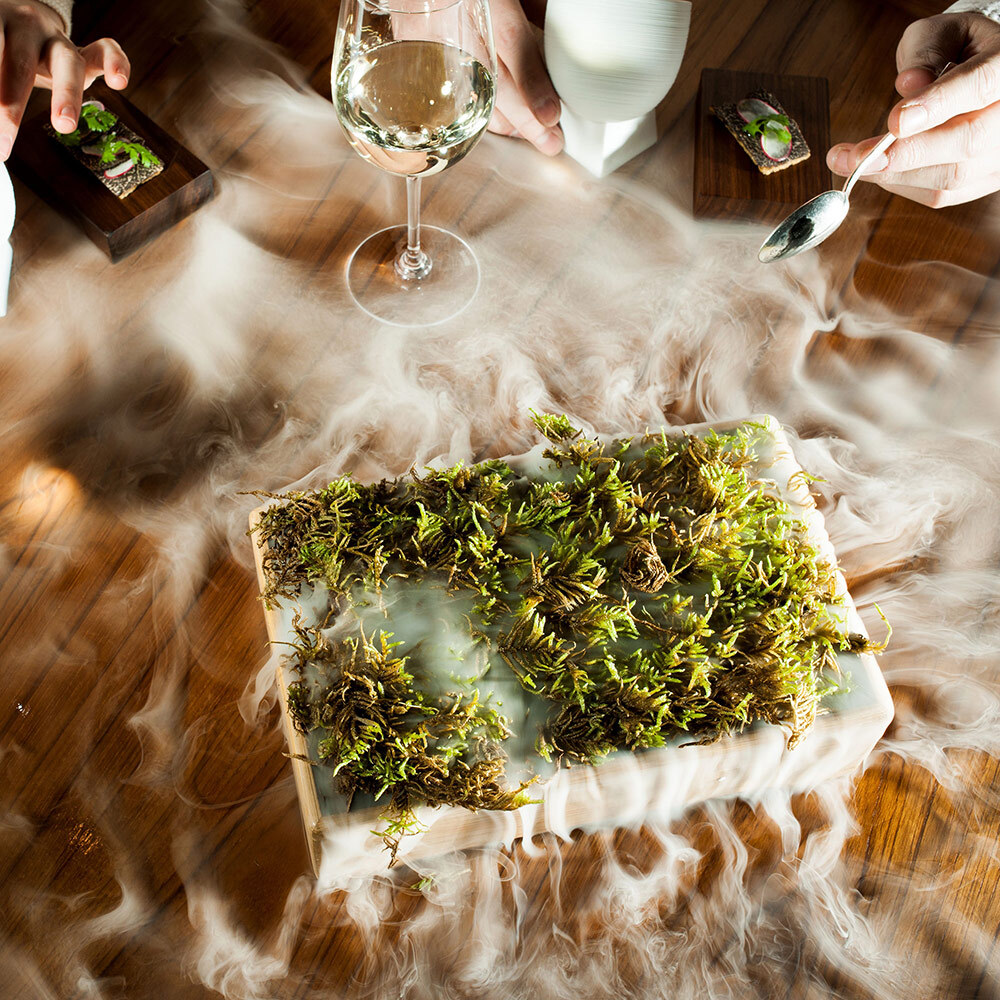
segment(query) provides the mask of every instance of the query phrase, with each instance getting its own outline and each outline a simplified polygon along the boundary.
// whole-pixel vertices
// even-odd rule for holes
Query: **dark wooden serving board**
[[[141,136],[164,163],[163,171],[143,184],[125,198],[120,200],[42,128],[49,120],[49,95],[47,91],[34,93],[10,158],[11,172],[50,205],[77,221],[86,234],[116,262],[186,217],[215,194],[211,171],[201,160],[117,92],[98,82],[85,95],[101,101],[119,120]]]
[[[781,221],[793,207],[834,186],[833,177],[825,162],[826,152],[830,145],[829,90],[826,78],[716,69],[703,69],[697,103],[693,208],[695,216],[719,218],[743,218],[771,222]],[[768,175],[760,173],[749,157],[711,111],[713,105],[740,100],[759,86],[771,91],[791,117],[799,123],[811,151],[810,159]]]

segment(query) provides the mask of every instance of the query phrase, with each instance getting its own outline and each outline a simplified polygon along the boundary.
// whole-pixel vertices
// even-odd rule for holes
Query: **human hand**
[[[896,88],[903,100],[891,110],[887,124],[897,139],[885,154],[867,168],[862,179],[872,181],[885,189],[934,208],[971,201],[1000,190],[1000,25],[983,15],[972,13],[946,13],[912,23],[905,31],[898,46]],[[827,164],[834,173],[847,176],[878,141],[878,137],[855,144],[837,144],[827,153]],[[948,61],[958,64],[938,79]]]
[[[548,76],[528,15],[519,0],[492,0],[491,7],[499,75],[497,103],[488,128],[495,133],[523,137],[544,153],[553,157],[563,149],[563,136],[558,124],[561,113],[559,98]],[[544,9],[544,3],[537,0],[526,0],[527,12],[539,17]]]
[[[54,10],[36,0],[0,1],[0,161],[8,158],[33,85],[52,89],[51,123],[58,132],[69,133],[76,128],[82,104],[82,92],[102,74],[111,88],[122,89],[127,85],[130,68],[129,62],[118,43],[107,37],[79,48],[65,35],[63,20]]]

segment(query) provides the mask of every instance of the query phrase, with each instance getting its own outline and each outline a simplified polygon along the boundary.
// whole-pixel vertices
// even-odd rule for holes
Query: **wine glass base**
[[[421,225],[420,244],[432,263],[429,272],[421,279],[405,280],[398,273],[394,264],[406,246],[407,230],[406,225],[398,225],[373,233],[358,246],[347,263],[346,275],[349,293],[360,309],[381,322],[397,326],[428,326],[442,323],[456,316],[466,308],[476,295],[480,284],[480,267],[472,249],[463,239],[439,227]]]

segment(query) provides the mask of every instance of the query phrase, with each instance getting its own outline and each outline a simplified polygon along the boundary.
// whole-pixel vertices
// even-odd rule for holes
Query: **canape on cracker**
[[[164,168],[161,159],[146,146],[143,138],[120,122],[117,115],[106,109],[102,101],[90,100],[83,104],[77,128],[70,134],[57,133],[48,122],[42,128],[61,145],[101,183],[120,199],[124,199],[144,182],[161,173]]]
[[[810,150],[797,122],[791,119],[774,96],[766,89],[757,89],[739,101],[715,106],[711,109],[748,154],[761,173],[770,174],[810,158]]]

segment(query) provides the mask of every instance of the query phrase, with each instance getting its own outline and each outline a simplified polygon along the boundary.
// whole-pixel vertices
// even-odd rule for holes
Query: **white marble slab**
[[[670,818],[690,804],[712,798],[738,796],[753,798],[772,788],[806,790],[834,776],[857,769],[882,735],[893,715],[892,701],[874,656],[841,654],[840,665],[850,689],[829,696],[812,728],[797,747],[788,751],[783,728],[760,723],[708,746],[689,745],[682,735],[665,748],[636,753],[618,752],[597,767],[577,766],[559,771],[531,792],[542,801],[511,812],[474,812],[458,807],[425,808],[418,813],[426,831],[403,840],[399,860],[406,861],[491,843],[506,843],[547,829],[566,836],[575,828],[637,824],[647,817]],[[324,884],[339,884],[346,874],[360,874],[384,868],[389,858],[381,840],[372,834],[380,813],[379,806],[358,804],[347,813],[345,800],[333,789],[328,770],[295,759],[291,760],[315,870]],[[806,525],[808,538],[829,561],[836,561],[825,527],[783,431],[772,416],[748,417],[769,426],[775,446],[751,471],[789,503],[794,515]],[[322,594],[306,595],[299,605],[266,611],[268,634],[276,644],[291,638],[292,618],[297,611],[316,621],[325,603]],[[286,710],[285,725],[291,753],[315,758],[315,739],[307,739],[295,730]],[[849,629],[865,634],[865,628],[838,572],[838,589],[845,596]],[[513,717],[520,687],[514,681],[504,693],[504,711]],[[669,433],[732,429],[738,423],[669,428]],[[524,468],[539,460],[541,446],[510,464]],[[289,676],[278,663],[278,681],[284,706]],[[511,754],[512,762],[530,752],[533,735]],[[263,588],[261,552],[253,539],[259,582]],[[251,526],[258,520],[259,511],[253,512]]]

